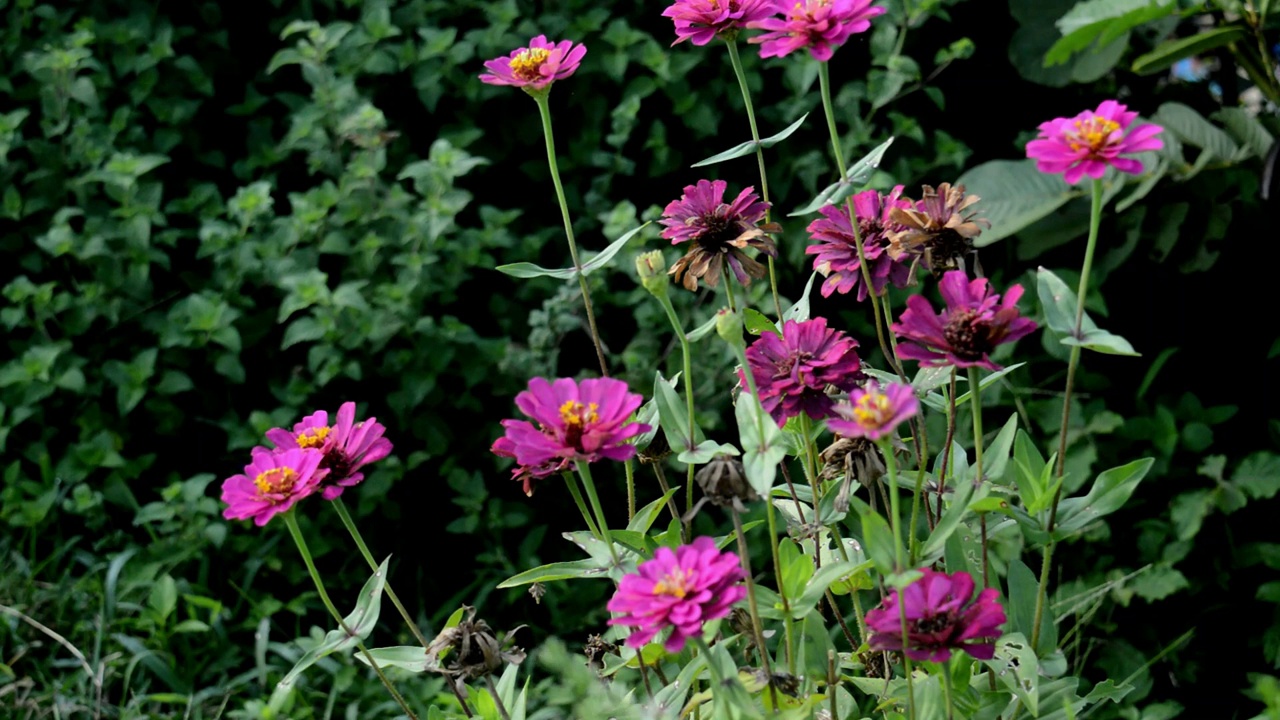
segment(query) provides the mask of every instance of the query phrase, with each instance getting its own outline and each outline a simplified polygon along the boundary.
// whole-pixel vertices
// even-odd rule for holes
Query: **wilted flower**
[[[692,241],[690,249],[669,271],[687,290],[696,291],[699,277],[713,288],[718,285],[723,264],[727,262],[738,282],[746,286],[754,278],[763,278],[767,272],[765,267],[742,252],[743,247],[754,247],[771,256],[776,256],[775,244],[765,233],[778,231],[777,225],[758,226],[770,205],[759,200],[752,187],[745,188],[730,204],[723,201],[727,183],[722,180],[709,181],[704,179],[685,187],[682,197],[668,204],[660,221],[666,228],[661,237],[671,240],[673,245]]]
[[[1056,118],[1039,125],[1039,136],[1026,145],[1027,157],[1037,160],[1037,169],[1046,173],[1064,173],[1064,181],[1075,185],[1085,174],[1094,179],[1100,179],[1109,165],[1124,173],[1138,174],[1144,169],[1140,160],[1120,156],[1163,148],[1163,142],[1154,136],[1164,131],[1162,127],[1152,124],[1143,124],[1129,130],[1138,113],[1128,111],[1126,106],[1113,100],[1106,100],[1099,105],[1096,111],[1085,111],[1072,118]]]
[[[925,366],[953,365],[957,367],[982,367],[996,371],[1001,367],[990,360],[989,355],[998,345],[1014,341],[1032,332],[1037,326],[1033,320],[1020,317],[1016,303],[1024,291],[1020,285],[1012,285],[1001,299],[1001,295],[992,293],[988,280],[984,278],[970,280],[962,270],[945,273],[938,286],[947,306],[941,314],[935,314],[929,302],[918,294],[907,298],[907,309],[891,329],[904,341],[898,345],[899,357],[918,360]]]
[[[910,659],[946,662],[950,658],[952,650],[963,650],[979,661],[994,657],[995,642],[1001,635],[1000,627],[1006,620],[1005,612],[997,600],[998,592],[993,588],[984,589],[974,598],[975,583],[969,573],[960,571],[950,575],[927,568],[922,568],[923,577],[908,585],[900,591],[892,590],[881,606],[866,613],[866,623],[871,632],[869,643],[872,650],[904,650]],[[900,611],[898,605],[902,596],[907,620],[907,638],[904,646]]]
[[[834,507],[839,512],[847,512],[850,506],[849,499],[854,479],[866,486],[880,479],[886,472],[883,456],[878,446],[872,441],[864,437],[839,437],[819,454],[823,464],[819,477],[825,481],[840,479],[841,483],[834,501]]]
[[[583,653],[587,658],[589,666],[597,669],[603,665],[601,661],[606,654],[617,654],[618,649],[617,645],[606,640],[600,634],[593,634],[588,636],[588,640],[583,649]]]
[[[570,458],[560,457],[554,457],[538,465],[532,466],[519,464],[511,470],[512,480],[521,481],[523,491],[528,497],[533,495],[535,481],[574,469]],[[494,441],[491,446],[491,452],[501,457],[516,459],[516,447],[514,442],[509,436],[503,436]]]
[[[567,40],[556,43],[549,42],[544,34],[531,39],[528,47],[515,49],[506,57],[499,57],[485,62],[484,66],[491,72],[479,75],[481,81],[487,84],[517,86],[532,94],[544,91],[555,81],[567,78],[576,71],[586,53],[586,47]]]
[[[473,620],[477,611],[469,606],[463,606],[465,613],[461,622],[454,627],[443,630],[426,648],[429,662],[427,669],[446,675],[454,679],[467,680],[483,677],[501,669],[503,663],[520,664],[525,657],[524,651],[512,645],[512,636],[520,627],[508,633],[500,640],[486,622]],[[445,657],[447,664],[440,664],[440,656],[447,650],[451,651]]]
[[[677,0],[661,14],[674,20],[677,39],[672,45],[688,40],[699,46],[706,45],[716,37],[734,39],[742,28],[746,27],[747,23],[766,18],[775,12],[771,0]]]
[[[251,452],[252,462],[244,468],[244,473],[229,477],[223,482],[221,500],[229,506],[224,509],[223,516],[228,519],[253,519],[256,526],[263,526],[275,515],[289,510],[295,503],[316,491],[328,471],[319,467],[324,457],[319,450],[297,448],[273,451],[263,447],[255,447]]]
[[[746,479],[742,462],[732,455],[721,455],[717,456],[697,472],[694,479],[705,495],[684,517],[690,520],[707,501],[719,507],[727,507],[736,512],[743,513],[747,511],[746,503],[756,502],[759,497]]]
[[[761,404],[781,427],[789,418],[804,412],[814,419],[821,419],[829,415],[835,401],[825,392],[829,384],[844,392],[853,389],[864,379],[859,358],[856,352],[857,341],[842,332],[828,329],[826,319],[821,317],[799,322],[790,319],[784,323],[781,337],[772,332],[765,332],[746,349],[746,356],[757,387]],[[745,374],[739,370],[740,384],[746,388]]]
[[[982,227],[991,227],[988,220],[976,217],[977,211],[970,208],[981,199],[973,195],[966,196],[964,185],[952,186],[948,183],[942,183],[936,189],[925,184],[922,199],[906,206],[892,208],[890,220],[901,227],[890,234],[887,252],[894,260],[902,261],[922,256],[929,271],[936,275],[946,270],[963,267],[963,256],[973,252],[973,238],[980,234]]]
[[[625,382],[610,378],[585,379],[580,383],[568,378],[560,378],[552,382],[537,376],[529,381],[528,389],[516,395],[516,405],[538,425],[526,421],[510,419],[503,421],[506,442],[495,442],[492,450],[499,455],[512,456],[534,477],[545,476],[557,471],[559,461],[585,460],[590,463],[603,458],[621,461],[635,457],[636,447],[626,441],[650,429],[648,425],[628,422],[628,417],[642,404],[642,396],[629,392]]]
[[[781,57],[807,47],[814,58],[823,63],[831,58],[836,47],[844,43],[852,34],[864,32],[869,29],[871,19],[886,12],[886,8],[872,5],[872,0],[773,0],[773,12],[782,13],[782,17],[770,17],[750,23],[749,27],[769,31],[748,41],[753,44],[761,44],[760,57]]]
[[[732,605],[745,597],[746,589],[740,583],[745,578],[738,556],[732,552],[719,552],[712,537],[701,537],[674,550],[659,546],[653,559],[639,564],[637,573],[623,576],[615,593],[608,603],[607,609],[620,615],[608,620],[609,624],[636,627],[626,640],[628,646],[639,650],[668,626],[673,631],[664,646],[668,652],[679,652],[689,637],[700,637],[705,622],[727,616]]]
[[[829,419],[828,426],[832,431],[846,437],[861,437],[876,441],[893,433],[898,425],[919,412],[919,403],[910,385],[891,383],[881,389],[875,381],[868,381],[864,387],[852,389],[848,403],[837,403],[834,408],[835,417]]]
[[[806,254],[816,255],[813,268],[827,278],[821,287],[823,298],[835,293],[845,294],[856,288],[858,301],[867,299],[868,291],[865,285],[850,218],[844,206],[826,205],[820,211],[824,217],[814,221],[806,228],[815,244],[806,248]],[[904,259],[896,260],[887,253],[889,232],[898,229],[891,218],[893,208],[911,208],[911,201],[899,198],[904,186],[898,185],[886,196],[873,189],[859,193],[852,198],[874,292],[879,296],[890,282],[901,289],[910,283],[910,264]]]
[[[323,484],[322,497],[331,500],[341,495],[346,487],[354,486],[365,478],[360,468],[389,456],[393,446],[383,435],[386,428],[373,417],[355,422],[355,402],[347,402],[340,405],[334,425],[330,426],[327,412],[322,410],[305,417],[290,430],[275,428],[267,431],[266,437],[280,449],[301,448],[314,448],[324,453],[320,468],[328,471]]]

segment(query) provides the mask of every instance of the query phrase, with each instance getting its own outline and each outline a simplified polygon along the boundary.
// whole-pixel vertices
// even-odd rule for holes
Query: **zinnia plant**
[[[996,371],[1001,368],[988,357],[999,345],[1015,341],[1036,329],[1036,322],[1020,316],[1016,303],[1024,291],[1020,285],[1012,285],[1003,296],[993,292],[986,278],[969,279],[965,272],[956,270],[945,273],[938,286],[947,307],[940,313],[935,313],[928,300],[918,295],[909,296],[906,310],[892,329],[902,340],[897,349],[901,358],[920,360],[926,366],[953,365],[957,367],[981,367]]]
[[[753,247],[769,255],[776,255],[775,243],[765,234],[778,228],[760,225],[769,206],[760,200],[751,187],[747,187],[730,203],[723,202],[727,184],[724,180],[701,180],[694,185],[686,186],[680,199],[670,202],[665,209],[660,223],[666,227],[661,236],[671,240],[673,245],[691,243],[686,253],[668,272],[689,291],[697,290],[699,278],[713,288],[718,285],[721,274],[727,266],[739,283],[746,285],[754,278],[763,278],[767,272],[765,267],[741,251],[747,247]]]
[[[749,42],[761,45],[760,54],[764,58],[785,56],[797,50],[807,48],[814,58],[822,62],[830,60],[836,48],[846,42],[851,35],[868,31],[871,19],[886,12],[886,8],[873,5],[871,0],[774,0],[774,11],[782,17],[770,17],[750,23],[748,27],[766,30],[764,34],[751,38]]]
[[[822,419],[830,414],[835,402],[825,391],[828,385],[844,391],[853,390],[862,380],[861,363],[856,351],[858,342],[842,332],[828,328],[825,317],[800,322],[789,320],[784,323],[781,336],[773,332],[765,332],[746,349],[746,357],[758,390],[761,406],[782,426],[788,418],[804,413],[814,419]],[[743,387],[748,387],[741,369],[738,376]]]
[[[244,473],[231,476],[223,482],[221,500],[228,505],[222,514],[228,519],[252,519],[257,526],[263,526],[275,515],[287,511],[299,501],[315,492],[328,471],[319,467],[325,455],[320,451],[312,448],[294,448],[274,452],[264,447],[256,447],[251,452],[252,462],[244,468]]]
[[[847,438],[864,438],[874,441],[891,435],[900,424],[919,412],[919,403],[910,385],[891,383],[882,389],[875,381],[868,381],[864,387],[852,389],[848,403],[839,403],[834,406],[834,417],[828,420],[828,427],[834,432]]]
[[[868,296],[850,217],[844,206],[826,205],[819,209],[823,217],[813,221],[807,229],[814,243],[805,249],[806,254],[816,255],[812,267],[826,278],[821,287],[822,297],[830,297],[833,293],[846,294],[856,289],[859,302],[865,300]],[[886,196],[872,189],[854,195],[853,201],[874,294],[880,295],[890,283],[899,288],[907,287],[911,279],[910,263],[890,256],[887,252],[889,234],[900,227],[892,221],[893,208],[911,208],[911,201],[900,198],[904,186],[898,185]]]
[[[324,478],[322,497],[331,500],[341,495],[344,489],[359,484],[364,478],[363,467],[388,456],[393,448],[392,443],[384,437],[385,427],[372,418],[355,422],[355,402],[347,402],[340,405],[334,425],[329,425],[328,412],[320,410],[304,418],[290,430],[275,428],[267,431],[266,437],[280,449],[299,448],[315,448],[324,455],[320,468],[329,472]]]
[[[631,438],[650,429],[648,425],[627,421],[643,400],[639,394],[630,393],[625,382],[609,378],[586,379],[580,383],[567,377],[549,381],[543,378],[532,378],[527,389],[516,396],[516,405],[538,425],[526,421],[511,419],[502,421],[508,442],[495,446],[494,453],[514,457],[518,463],[529,468],[538,468],[561,459],[593,462],[603,458],[620,461],[631,459],[636,453],[636,447],[628,442]]]
[[[1026,145],[1027,157],[1036,160],[1037,168],[1044,173],[1063,173],[1065,182],[1075,185],[1085,174],[1096,180],[1101,178],[1108,167],[1130,174],[1142,173],[1142,161],[1124,156],[1163,148],[1163,141],[1155,136],[1164,131],[1162,127],[1152,124],[1142,124],[1131,127],[1138,114],[1114,100],[1105,100],[1093,111],[1087,110],[1071,118],[1056,118],[1039,125],[1039,136]]]
[[[510,52],[509,56],[494,58],[483,63],[490,72],[479,75],[480,80],[487,84],[519,87],[532,95],[545,92],[553,82],[570,77],[578,68],[587,51],[585,46],[567,40],[556,43],[549,42],[545,35],[538,35],[530,40],[528,47],[519,48]]]
[[[961,650],[981,661],[994,657],[995,642],[1001,635],[1000,627],[1006,622],[1006,614],[997,599],[998,593],[994,588],[986,588],[974,597],[975,582],[969,573],[961,571],[949,574],[923,568],[923,576],[900,590],[892,590],[879,607],[866,613],[866,624],[871,633],[869,643],[872,650],[904,651],[911,660],[945,662],[950,659],[952,651]],[[905,610],[907,633],[904,640],[899,602]]]
[[[744,577],[738,556],[732,552],[720,552],[711,537],[701,537],[675,550],[659,546],[652,560],[640,563],[635,574],[624,575],[607,606],[608,610],[619,615],[609,620],[609,624],[635,627],[625,641],[629,647],[640,649],[668,627],[672,630],[663,647],[669,652],[679,652],[689,638],[700,638],[704,622],[728,616],[732,605],[747,597],[742,583]]]
[[[767,18],[775,12],[771,0],[678,0],[663,11],[662,15],[673,20],[677,37],[673,45],[687,40],[698,46],[706,45],[716,38],[732,39],[749,23]]]

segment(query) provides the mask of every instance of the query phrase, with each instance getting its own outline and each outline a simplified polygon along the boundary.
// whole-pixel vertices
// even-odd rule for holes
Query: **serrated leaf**
[[[551,277],[564,280],[577,279],[577,270],[572,267],[561,269],[550,269],[526,262],[519,262],[498,266],[494,269],[510,276],[523,279],[539,277]],[[650,223],[646,223],[630,231],[610,244],[594,257],[582,264],[582,275],[586,276],[606,265],[622,248],[625,244],[646,227]]]
[[[808,204],[799,210],[789,213],[788,217],[798,217],[816,212],[825,205],[840,203],[854,193],[856,188],[866,183],[879,165],[885,153],[894,140],[893,136],[875,148],[849,168],[845,179],[827,186]]]
[[[756,141],[746,141],[727,150],[695,163],[691,167],[702,167],[749,155],[755,152],[757,145]],[[808,116],[808,112],[806,114],[783,130],[775,135],[761,139],[758,144],[761,148],[769,148],[785,139],[798,130]]]
[[[1246,457],[1239,465],[1232,476],[1231,483],[1244,492],[1252,499],[1271,499],[1280,489],[1280,457],[1266,452],[1259,452]]]

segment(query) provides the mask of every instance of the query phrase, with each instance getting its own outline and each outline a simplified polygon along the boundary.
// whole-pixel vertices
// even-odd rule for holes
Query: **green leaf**
[[[752,308],[745,308],[744,313],[744,325],[747,331],[754,335],[760,335],[764,332],[772,332],[775,334],[780,334],[778,327],[762,313]]]
[[[922,564],[928,564],[942,556],[947,539],[959,526],[962,520],[970,511],[971,504],[981,500],[988,495],[992,486],[990,483],[962,482],[955,486],[955,491],[944,513],[920,551],[923,559]]]
[[[695,342],[710,334],[715,330],[717,322],[717,318],[714,314],[709,320],[686,334],[686,339],[690,342]]]
[[[799,300],[784,312],[783,317],[783,321],[792,320],[799,322],[807,321],[810,317],[810,295],[815,281],[818,275],[815,270],[811,275]]]
[[[1008,592],[1011,628],[1028,638],[1032,633],[1036,601],[1039,590],[1039,583],[1033,572],[1019,559],[1014,559],[1008,566]],[[1056,648],[1057,634],[1048,602],[1046,602],[1041,620],[1038,654],[1047,654]]]
[[[1108,679],[1096,685],[1085,697],[1086,702],[1092,704],[1101,702],[1107,700],[1118,703],[1130,693],[1134,689],[1132,685],[1122,681],[1118,686],[1114,680]]]
[[[175,581],[170,575],[164,574],[152,586],[149,596],[149,605],[162,621],[168,617],[176,607],[177,599],[177,593]]]
[[[710,440],[703,440],[696,448],[679,453],[676,459],[681,462],[694,465],[707,463],[718,455],[739,455],[738,450],[731,444],[723,444]]]
[[[513,587],[540,582],[544,583],[562,580],[597,577],[606,577],[607,567],[602,567],[596,560],[588,558],[579,560],[553,563],[526,570],[505,580],[496,586],[500,589]]]
[[[1253,499],[1272,499],[1280,489],[1280,457],[1266,452],[1259,452],[1246,457],[1232,474],[1231,483]]]
[[[403,669],[413,673],[421,673],[437,666],[435,658],[428,656],[425,647],[419,646],[400,646],[370,649],[369,653],[380,668],[395,667]],[[364,664],[369,664],[363,653],[356,653],[355,657]]]
[[[1059,342],[1069,346],[1077,345],[1099,353],[1133,356],[1139,356],[1128,341],[1121,337],[1098,328],[1087,312],[1082,315],[1079,336],[1075,331],[1075,319],[1077,296],[1063,281],[1050,271],[1042,267],[1037,270],[1037,291],[1047,323],[1054,332],[1064,336]]]
[[[695,163],[691,167],[702,167],[749,155],[755,152],[757,145],[756,141],[746,141],[727,150]],[[758,144],[761,148],[769,148],[793,134],[803,123],[809,114],[806,114],[779,133],[769,137],[761,139]]]
[[[549,269],[527,262],[519,262],[496,267],[497,270],[513,277],[525,279],[539,277],[550,277],[566,280],[576,279],[578,271],[573,267],[562,269]],[[630,231],[610,244],[596,256],[587,261],[582,263],[582,275],[586,276],[606,265],[621,249],[630,240],[650,223],[646,223]]]
[[[1254,156],[1265,159],[1275,141],[1272,135],[1259,120],[1243,108],[1235,107],[1223,107],[1211,116],[1220,121],[1231,135],[1242,147],[1247,148]]]
[[[687,412],[687,405],[677,395],[673,387],[675,377],[670,383],[663,378],[660,372],[655,372],[654,397],[657,404],[661,427],[671,448],[682,452],[694,450],[705,439],[700,429],[694,426],[693,433],[693,444],[690,443],[690,419]]]
[[[777,466],[786,456],[786,443],[782,433],[770,415],[764,411],[756,397],[749,393],[743,393],[738,397],[735,408],[735,415],[743,451],[743,465],[747,480],[756,493],[767,498],[776,478]]]
[[[280,349],[286,349],[299,343],[319,340],[325,336],[326,331],[319,321],[315,317],[306,316],[293,321],[286,330]]]
[[[1087,0],[1079,3],[1059,19],[1055,24],[1064,37],[1052,46],[1044,58],[1045,67],[1066,63],[1073,54],[1083,50],[1096,42],[1098,48],[1107,45],[1132,29],[1174,13],[1178,7],[1170,0]]]
[[[1033,717],[1044,717],[1040,712],[1040,689],[1037,657],[1023,633],[1018,632],[1006,635],[996,642],[995,657],[987,663],[995,670],[995,675],[999,682],[1016,695]]]
[[[1235,158],[1240,149],[1226,132],[1215,126],[1194,109],[1181,103],[1173,102],[1166,102],[1159,107],[1152,120],[1179,138],[1183,143],[1200,148],[1223,160]]]
[[[1132,72],[1142,75],[1148,75],[1163,71],[1185,58],[1204,54],[1209,51],[1244,38],[1247,34],[1244,28],[1237,26],[1226,26],[1215,28],[1193,36],[1163,43],[1151,51],[1136,58],[1131,65]]]
[[[891,137],[850,167],[845,179],[832,184],[823,189],[812,201],[801,209],[788,214],[789,217],[798,217],[816,212],[823,206],[842,202],[855,192],[855,188],[865,184],[878,167],[885,153],[895,139]]]
[[[956,181],[956,185],[964,185],[967,192],[981,198],[979,215],[991,222],[991,227],[975,239],[975,245],[981,247],[1012,235],[1050,214],[1072,199],[1081,195],[1080,191],[1065,183],[1060,176],[1040,172],[1032,159],[989,161],[966,172]]]
[[[871,568],[872,562],[840,561],[833,563],[826,564],[811,577],[798,598],[791,601],[792,615],[794,619],[802,619],[820,603],[828,589],[834,584],[841,581],[850,576]]]
[[[678,490],[679,485],[668,490],[660,497],[637,511],[627,526],[627,530],[643,533],[647,533],[668,502]]]
[[[896,561],[896,542],[888,522],[860,498],[851,497],[850,502],[860,517],[863,534],[863,546],[868,557],[880,573],[885,576],[893,572]]]
[[[1138,483],[1143,479],[1154,463],[1154,458],[1147,458],[1104,471],[1097,477],[1088,494],[1080,498],[1070,498],[1062,501],[1059,506],[1059,521],[1055,532],[1066,534],[1082,529],[1090,523],[1121,508],[1136,489]]]

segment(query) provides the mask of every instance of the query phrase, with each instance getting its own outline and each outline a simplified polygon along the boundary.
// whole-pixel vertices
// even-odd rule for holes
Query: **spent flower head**
[[[767,272],[766,267],[742,252],[745,247],[753,247],[771,256],[776,256],[776,247],[766,233],[780,230],[776,225],[760,225],[770,205],[760,200],[751,187],[743,189],[731,203],[723,202],[727,184],[724,180],[703,180],[685,187],[681,198],[666,205],[660,224],[665,226],[661,237],[671,240],[673,245],[690,242],[689,250],[669,271],[687,290],[696,291],[700,277],[712,288],[718,285],[725,262],[739,283],[746,285],[754,278],[763,278]]]
[[[762,407],[782,426],[787,419],[803,412],[813,419],[821,419],[829,415],[835,402],[826,392],[827,385],[847,392],[858,386],[866,376],[860,371],[861,363],[856,351],[858,342],[841,331],[829,329],[825,318],[820,317],[805,321],[786,320],[781,335],[766,331],[746,349],[746,357],[756,385]],[[740,368],[739,376],[741,387],[748,387],[744,373]]]
[[[328,471],[323,483],[322,495],[327,501],[339,497],[346,488],[359,484],[365,477],[360,468],[389,456],[393,444],[383,436],[386,428],[373,417],[356,422],[355,417],[355,402],[346,402],[340,406],[334,424],[330,426],[328,412],[320,410],[304,418],[290,430],[275,428],[267,431],[266,437],[280,449],[301,448],[314,448],[324,453],[320,468]]]
[[[939,284],[940,292],[946,303],[946,308],[940,313],[935,313],[928,300],[916,294],[907,299],[907,308],[892,329],[902,340],[897,349],[901,358],[919,360],[925,366],[983,367],[992,370],[999,370],[1000,366],[991,361],[989,355],[999,345],[1018,340],[1037,328],[1036,322],[1020,316],[1016,303],[1024,291],[1020,285],[1012,285],[1003,296],[993,292],[986,278],[969,279],[963,271],[946,272]]]
[[[620,461],[635,457],[636,447],[628,440],[651,429],[648,425],[627,421],[643,400],[641,395],[629,392],[626,382],[610,378],[585,379],[581,383],[564,377],[552,382],[538,376],[529,381],[528,389],[516,395],[516,405],[538,425],[522,420],[504,419],[505,437],[494,443],[493,453],[513,458],[534,477],[542,477],[567,468],[562,462],[580,460],[591,462],[604,458]],[[532,488],[526,483],[526,493]]]
[[[1066,183],[1075,184],[1085,175],[1100,180],[1108,166],[1129,174],[1142,173],[1142,161],[1122,156],[1163,148],[1163,141],[1155,136],[1163,131],[1162,127],[1150,123],[1130,127],[1139,114],[1114,100],[1105,100],[1093,111],[1087,110],[1071,118],[1056,118],[1039,125],[1039,136],[1026,145],[1027,157],[1036,160],[1037,168],[1044,173],[1063,173]]]
[[[899,383],[890,383],[882,388],[874,381],[868,381],[865,386],[851,390],[848,402],[841,402],[834,406],[835,417],[828,419],[828,426],[833,432],[846,437],[859,437],[876,441],[893,434],[897,426],[919,412],[919,403],[911,386]]]
[[[274,451],[260,446],[251,451],[252,462],[244,468],[244,473],[231,476],[223,481],[221,499],[227,505],[222,515],[228,519],[252,519],[257,526],[264,526],[274,515],[288,511],[297,502],[315,492],[328,471],[319,467],[325,455],[319,450],[312,448],[294,448]]]
[[[699,46],[706,45],[717,37],[733,40],[748,23],[767,18],[775,12],[772,0],[677,0],[663,11],[662,15],[673,19],[677,38],[673,45],[688,40]]]
[[[866,300],[868,295],[849,214],[844,205],[826,205],[821,208],[822,217],[813,221],[807,229],[814,244],[806,248],[806,254],[814,255],[814,269],[826,278],[821,287],[822,297],[828,297],[834,293],[847,294],[856,288],[858,301]],[[867,265],[875,295],[881,294],[889,283],[899,288],[906,287],[911,281],[910,264],[906,258],[895,259],[886,252],[890,233],[902,228],[890,219],[894,208],[911,208],[911,201],[900,198],[904,186],[898,185],[887,196],[871,189],[852,197]]]
[[[489,72],[479,75],[480,80],[487,84],[519,87],[531,94],[543,94],[553,82],[567,78],[576,71],[586,53],[586,47],[567,40],[556,43],[549,42],[544,34],[531,39],[528,46],[511,51],[509,56],[495,58],[484,63]]]
[[[623,625],[637,628],[626,638],[626,645],[636,649],[641,648],[667,627],[673,630],[664,645],[668,652],[680,652],[688,638],[701,636],[704,622],[728,616],[732,605],[747,596],[741,581],[745,578],[738,556],[732,552],[720,552],[711,537],[700,537],[676,550],[660,546],[652,559],[639,564],[636,573],[623,576],[614,595],[607,604],[608,610],[619,615],[608,620],[610,625]]]
[[[974,252],[973,239],[981,233],[983,227],[990,227],[990,221],[977,217],[977,211],[971,207],[981,199],[974,195],[965,195],[965,186],[942,183],[935,190],[932,186],[924,185],[921,200],[892,208],[890,215],[891,222],[898,226],[889,235],[888,255],[896,261],[910,261],[913,265],[922,258],[926,267],[936,276],[944,271],[964,267],[964,256]]]
[[[871,19],[886,12],[886,7],[872,5],[873,0],[773,0],[773,11],[781,16],[769,17],[749,23],[748,27],[769,31],[748,41],[753,44],[761,44],[760,55],[764,58],[785,56],[797,50],[808,48],[811,55],[821,63],[830,60],[836,47],[842,45],[851,35],[869,30]]]
[[[994,656],[995,642],[1001,635],[1000,626],[1006,622],[1005,612],[997,600],[998,592],[993,588],[984,589],[974,598],[975,583],[969,573],[961,571],[950,575],[924,567],[922,577],[900,590],[892,590],[879,607],[866,613],[866,624],[871,633],[869,643],[872,650],[905,651],[909,658],[919,661],[947,662],[953,650],[963,650],[976,659],[987,660]],[[907,636],[904,643],[899,603],[903,603],[907,620]]]

